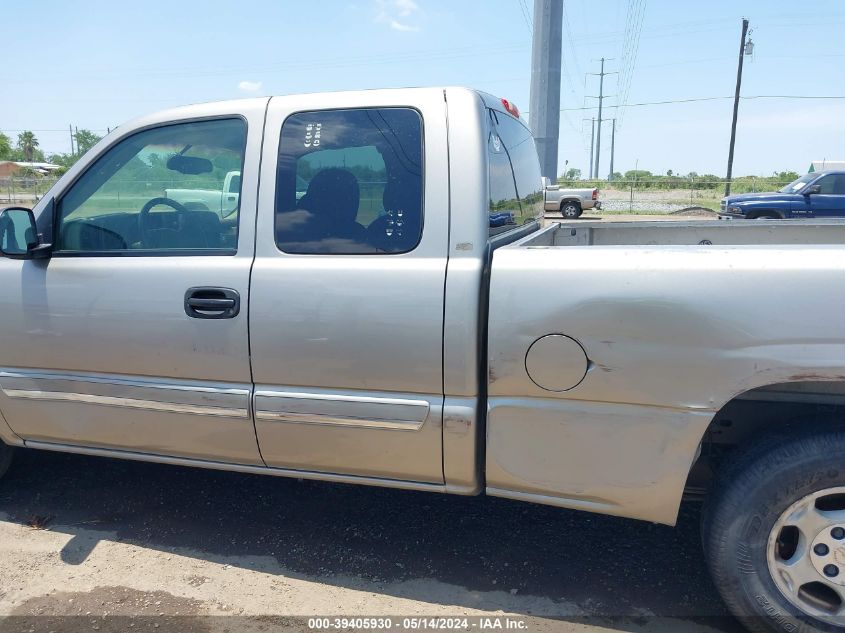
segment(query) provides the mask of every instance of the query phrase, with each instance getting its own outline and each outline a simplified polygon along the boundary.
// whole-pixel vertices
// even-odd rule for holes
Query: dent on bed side
[[[486,465],[488,493],[501,496],[503,490],[518,493],[526,500],[670,524],[675,522],[684,486],[701,438],[712,417],[712,412],[544,398],[511,398],[493,397],[489,403]]]

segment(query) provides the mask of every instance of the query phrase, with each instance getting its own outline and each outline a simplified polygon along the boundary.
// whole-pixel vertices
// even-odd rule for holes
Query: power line
[[[628,17],[629,21],[626,25],[626,31],[629,36],[623,47],[623,60],[618,83],[619,101],[622,107],[619,111],[618,126],[620,130],[624,119],[624,108],[627,103],[636,66],[640,42],[646,9],[647,0],[635,0],[629,3],[630,12]],[[628,30],[628,26],[633,27]]]
[[[524,0],[517,0],[517,3],[521,12],[526,25],[530,33],[533,33],[533,24],[531,20],[529,20],[527,9],[523,1]]]
[[[739,98],[743,100],[766,99],[792,99],[815,100],[845,100],[845,95],[751,95],[749,96],[742,96]],[[718,96],[658,101],[634,103],[628,104],[624,107],[637,107],[661,105],[688,103],[733,99],[733,95],[727,96]],[[577,111],[592,110],[596,108],[588,106],[579,108],[567,108],[566,111]],[[607,106],[609,108],[622,108],[619,104]]]
[[[528,4],[526,0],[519,0],[522,2],[522,6],[525,7],[525,15],[528,16],[528,26],[531,28],[532,34],[534,30],[534,18],[532,14],[530,9],[528,8]]]
[[[572,58],[576,75],[581,76],[581,66],[577,54],[577,46],[572,45],[575,40],[572,34],[567,9],[566,0],[562,0],[563,16],[563,22],[567,37],[567,41],[571,45],[563,50],[568,50],[572,53]]]

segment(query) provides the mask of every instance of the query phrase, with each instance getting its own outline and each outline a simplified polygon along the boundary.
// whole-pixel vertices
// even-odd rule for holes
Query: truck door
[[[15,432],[29,442],[93,447],[248,464],[261,464],[250,411],[251,382],[248,349],[247,318],[250,267],[254,256],[254,223],[261,138],[266,100],[256,100],[237,113],[204,117],[148,125],[126,134],[86,166],[56,195],[54,207],[44,205],[39,221],[51,226],[55,251],[51,259],[26,261],[0,260],[0,312],[3,316],[0,331],[0,411]],[[243,170],[244,182],[240,208],[222,221],[218,210],[185,205],[163,197],[165,187],[222,191],[223,179],[229,169]]]
[[[818,185],[820,189],[819,193],[815,193],[805,196],[811,209],[811,214],[817,217],[845,216],[845,174],[828,174],[816,181],[813,185]]]
[[[267,118],[259,208],[256,259],[252,275],[250,334],[255,392],[254,408],[257,435],[265,463],[278,468],[416,482],[442,483],[442,378],[443,310],[448,234],[448,177],[443,93],[414,99],[414,107],[395,101],[379,101],[377,92],[324,98],[316,108],[312,97],[272,98]]]

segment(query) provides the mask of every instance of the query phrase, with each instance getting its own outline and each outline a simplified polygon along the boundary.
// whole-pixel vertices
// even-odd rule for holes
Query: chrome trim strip
[[[431,404],[425,400],[317,393],[284,392],[260,390],[255,393],[255,415],[257,420],[287,423],[412,431],[420,430],[428,416]]]
[[[35,390],[5,389],[0,388],[7,397],[14,398],[47,401],[60,401],[118,407],[177,413],[226,417],[236,417],[247,418],[249,411],[245,408],[228,408],[171,403],[131,398],[125,398],[88,394],[61,392],[55,392]]]
[[[287,412],[256,411],[256,418],[262,420],[302,424],[308,424],[388,429],[401,430],[419,430],[422,426],[424,421],[408,420],[382,420],[348,417],[336,417],[319,414],[311,414]]]
[[[198,385],[188,385],[150,382],[119,377],[107,377],[71,374],[51,373],[33,371],[33,372],[8,369],[0,369],[0,378],[11,378],[41,380],[57,380],[134,387],[180,391],[237,395],[249,395],[249,389],[233,387],[229,388],[209,387]]]
[[[245,419],[251,419],[251,389],[246,387],[210,384],[193,384],[183,381],[174,384],[107,375],[92,375],[23,370],[10,368],[0,368],[0,392],[13,399],[61,402],[135,409],[161,412]]]
[[[428,401],[420,399],[384,398],[378,397],[306,392],[295,392],[279,391],[257,390],[255,396],[288,399],[321,400],[339,402],[364,403],[382,405],[403,405],[429,408]]]

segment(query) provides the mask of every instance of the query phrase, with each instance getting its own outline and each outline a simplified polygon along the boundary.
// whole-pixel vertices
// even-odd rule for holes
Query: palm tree
[[[39,143],[33,132],[29,131],[24,131],[18,135],[17,147],[23,154],[25,162],[32,162],[34,157],[35,150],[39,145]]]

